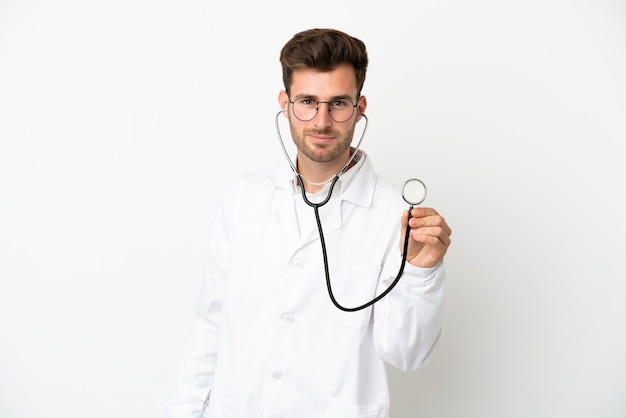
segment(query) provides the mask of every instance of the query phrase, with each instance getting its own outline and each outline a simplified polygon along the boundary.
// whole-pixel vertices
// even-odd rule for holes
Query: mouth
[[[306,134],[312,141],[313,142],[317,144],[327,144],[332,142],[337,138],[334,134],[322,132],[310,132]]]

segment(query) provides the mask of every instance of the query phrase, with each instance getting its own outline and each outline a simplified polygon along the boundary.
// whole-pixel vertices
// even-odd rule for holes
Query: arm
[[[444,325],[445,313],[445,295],[444,291],[445,273],[443,261],[436,266],[432,268],[419,268],[407,263],[402,278],[398,284],[379,304],[375,310],[374,339],[375,346],[379,356],[382,360],[404,371],[414,370],[430,362],[438,350]],[[385,283],[389,284],[395,277],[395,273],[391,272]],[[392,263],[398,267],[400,263]]]
[[[208,401],[214,378],[214,373],[220,337],[220,323],[224,283],[226,276],[229,247],[228,230],[223,208],[221,208],[215,223],[210,247],[209,256],[196,307],[196,319],[192,333],[184,352],[182,361],[178,372],[177,395],[167,406],[167,418],[194,418],[201,417]]]
[[[185,349],[182,362],[178,370],[177,393],[176,398],[167,405],[167,418],[196,418],[201,417],[208,401],[213,380],[216,357],[216,345],[219,334],[215,332],[214,324],[198,317],[194,325],[194,329]]]
[[[412,218],[408,220],[408,210],[404,213],[401,219],[402,230],[400,247],[403,248],[404,232],[408,221],[411,228],[407,253],[407,264],[398,286],[384,298],[375,310],[374,340],[380,359],[402,370],[413,370],[430,361],[438,349],[443,328],[445,313],[445,302],[444,285],[445,273],[443,258],[450,244],[451,231],[444,218],[431,208],[414,208],[411,213]],[[387,263],[383,272],[384,284],[389,285],[395,277],[395,273],[399,268],[399,262]],[[399,261],[397,254],[393,259]]]

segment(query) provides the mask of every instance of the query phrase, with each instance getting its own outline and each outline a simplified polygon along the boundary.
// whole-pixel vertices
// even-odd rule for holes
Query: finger
[[[451,241],[450,236],[443,228],[438,226],[434,227],[424,227],[412,229],[410,235],[413,240],[419,242],[423,244],[437,244],[437,241],[447,247],[450,245]],[[436,239],[436,241],[430,238]]]
[[[417,240],[411,239],[412,244],[410,244],[407,250],[407,259],[414,265],[421,267],[432,267],[441,261],[447,252],[448,248],[438,237],[427,235],[416,235]]]
[[[416,217],[435,216],[440,214],[434,209],[429,207],[414,207],[411,212],[411,217]]]
[[[411,218],[410,223],[411,228],[436,227],[440,227],[446,235],[450,236],[452,232],[450,228],[447,224],[444,218],[438,215],[433,216],[427,216],[421,217]]]
[[[406,227],[408,220],[409,210],[404,210],[401,217],[401,227],[404,228]]]

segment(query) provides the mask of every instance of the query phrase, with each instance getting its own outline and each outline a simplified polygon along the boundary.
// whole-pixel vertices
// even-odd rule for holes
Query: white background
[[[371,63],[364,91],[371,123],[363,146],[380,174],[399,184],[410,177],[421,177],[429,187],[428,205],[437,208],[453,227],[453,244],[448,255],[448,320],[441,352],[430,366],[409,375],[390,370],[393,418],[463,418],[620,418],[626,416],[626,207],[626,3],[617,0],[421,1],[210,2],[162,0],[56,1],[0,0],[0,416],[4,418],[159,417],[175,390],[175,374],[190,327],[218,197],[234,176],[279,162],[283,158],[272,126],[281,84],[278,50],[295,32],[312,27],[336,27],[363,39],[368,46]]]

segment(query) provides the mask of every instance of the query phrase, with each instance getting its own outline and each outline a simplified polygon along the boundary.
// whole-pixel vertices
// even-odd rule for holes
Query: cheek
[[[345,132],[345,140],[350,143],[354,141],[355,140],[359,141],[359,138],[354,138],[355,128],[354,124],[352,127]]]
[[[289,127],[293,142],[296,143],[300,143],[301,141],[302,136],[297,126],[291,123],[290,123]]]

